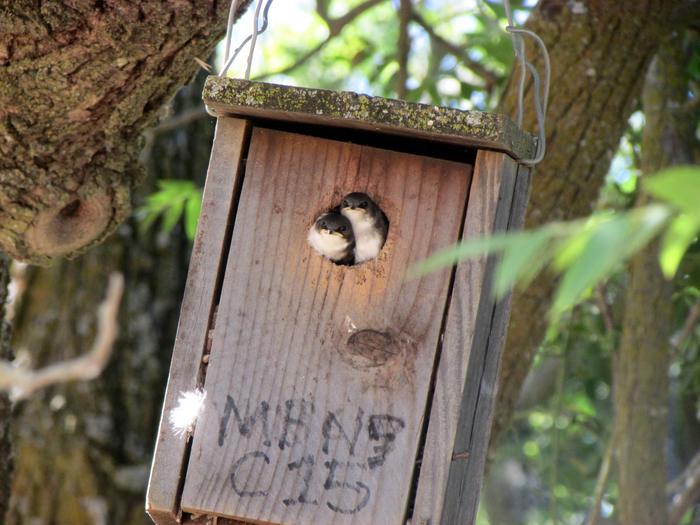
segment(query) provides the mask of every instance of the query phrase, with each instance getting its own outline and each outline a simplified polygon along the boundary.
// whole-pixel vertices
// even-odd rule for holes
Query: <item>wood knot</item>
[[[26,242],[29,249],[35,254],[49,257],[66,255],[83,247],[103,234],[108,225],[113,214],[112,199],[106,191],[96,195],[89,200],[83,199],[76,194],[67,203],[50,207],[39,212],[26,233]]]
[[[366,329],[352,334],[348,339],[346,344],[349,354],[364,361],[364,367],[377,367],[385,364],[392,358],[400,354],[399,342],[387,333],[378,331],[373,329]]]

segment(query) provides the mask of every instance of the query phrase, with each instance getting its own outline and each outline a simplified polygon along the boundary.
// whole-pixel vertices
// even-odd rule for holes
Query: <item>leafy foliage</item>
[[[555,319],[575,304],[585,292],[612,274],[621,263],[644,246],[662,230],[666,228],[659,261],[669,279],[675,274],[683,255],[700,230],[700,168],[687,166],[666,170],[644,181],[643,186],[646,191],[665,204],[653,204],[618,213],[598,214],[584,220],[551,223],[531,231],[496,235],[490,238],[464,242],[433,255],[413,270],[418,275],[472,257],[479,257],[487,253],[500,253],[501,257],[495,276],[495,293],[500,299],[516,283],[526,287],[547,263],[553,271],[563,274],[549,313]]]
[[[184,216],[184,227],[188,239],[193,240],[196,232],[202,201],[202,189],[196,186],[194,182],[186,180],[158,180],[159,190],[148,196],[146,204],[134,211],[140,222],[140,228],[144,232],[150,228],[157,219],[161,218],[161,232],[167,236]]]

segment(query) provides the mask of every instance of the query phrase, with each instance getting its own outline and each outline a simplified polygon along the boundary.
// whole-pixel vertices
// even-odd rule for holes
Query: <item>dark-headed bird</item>
[[[388,220],[383,212],[369,196],[364,193],[354,192],[345,196],[340,207],[340,213],[350,221],[355,239],[355,264],[367,261],[376,258],[384,245],[388,232]]]

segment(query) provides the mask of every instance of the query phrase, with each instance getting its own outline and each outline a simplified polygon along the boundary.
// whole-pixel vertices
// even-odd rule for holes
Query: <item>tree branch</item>
[[[386,0],[367,0],[367,1],[357,6],[349,11],[344,15],[336,19],[331,19],[328,24],[332,36],[338,35],[345,26],[350,23],[362,14],[373,7],[381,3]]]
[[[600,511],[606,488],[615,447],[615,434],[613,433],[606,449],[603,459],[594,491],[593,502],[589,516],[584,525],[596,525],[600,517]]]
[[[292,64],[280,70],[273,72],[265,72],[254,77],[252,80],[261,80],[273,76],[286,74],[296,69],[304,64],[324,47],[333,38],[339,35],[344,27],[365,12],[375,6],[386,0],[369,0],[357,6],[341,17],[334,19],[328,17],[326,4],[321,0],[317,1],[317,12],[327,25],[329,29],[329,33],[328,37],[311,50],[297,60]]]
[[[49,385],[78,379],[87,380],[93,379],[100,374],[107,362],[118,332],[117,317],[120,302],[124,286],[124,277],[119,273],[113,273],[110,277],[106,299],[101,304],[98,311],[99,321],[97,334],[92,348],[89,353],[72,360],[53,364],[37,371],[28,370],[22,367],[16,367],[6,361],[0,361],[0,390],[11,391],[16,399],[27,397],[36,391]]]
[[[487,89],[490,93],[492,87],[496,85],[498,81],[498,77],[483,66],[469,57],[466,51],[461,47],[448,41],[437,34],[432,26],[418,13],[414,10],[412,13],[412,19],[422,27],[434,42],[463,63],[467,67],[486,81],[487,85]]]
[[[292,64],[280,70],[272,72],[264,72],[253,77],[252,80],[262,80],[269,77],[277,75],[284,75],[296,69],[304,64],[324,47],[333,37],[329,36],[314,48],[298,59]]]
[[[669,512],[669,520],[668,525],[677,525],[683,517],[690,506],[694,504],[700,497],[700,452],[694,456],[694,457],[684,471],[674,480],[666,485],[666,492],[670,499]]]
[[[699,298],[689,312],[682,330],[678,336],[672,338],[671,344],[675,349],[679,349],[690,336],[700,316],[700,298]]]
[[[400,0],[400,4],[398,13],[399,17],[398,55],[399,70],[397,77],[397,98],[401,99],[405,99],[407,94],[408,66],[408,58],[411,45],[410,38],[408,32],[408,28],[412,13],[412,9],[411,0]]]

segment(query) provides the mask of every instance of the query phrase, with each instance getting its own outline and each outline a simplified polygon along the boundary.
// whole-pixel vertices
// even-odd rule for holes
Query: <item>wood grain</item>
[[[196,429],[182,501],[182,510],[196,514],[213,514],[257,523],[330,524],[399,524],[403,522],[434,357],[450,282],[450,269],[407,281],[406,268],[458,239],[471,172],[469,165],[258,128],[254,129],[246,173],[229,256],[206,383],[207,403]],[[386,213],[391,223],[386,245],[376,260],[350,267],[337,266],[317,255],[306,243],[306,233],[316,217],[351,191],[367,191]],[[384,339],[389,359],[376,361],[352,346],[353,342]]]
[[[469,358],[465,382],[461,397],[459,417],[456,428],[453,454],[469,453],[461,459],[454,458],[450,466],[440,524],[455,523],[473,524],[476,518],[483,477],[483,473],[497,387],[498,377],[510,311],[511,295],[495,303],[492,294],[492,281],[496,260],[491,256],[487,260],[483,284]],[[494,231],[502,231],[509,228],[522,228],[529,192],[529,170],[523,168],[521,172],[514,160],[499,155],[490,159],[493,168],[502,172],[502,195],[494,218]]]
[[[247,121],[236,119],[224,118],[218,120],[204,195],[199,225],[194,243],[173,356],[147,495],[146,510],[158,525],[169,525],[177,523],[184,470],[186,466],[189,445],[184,438],[175,436],[168,420],[169,412],[177,406],[180,393],[193,390],[198,386],[198,379],[216,292],[222,258],[226,256],[227,228],[240,186],[239,167],[249,134]]]
[[[453,452],[464,452],[453,450],[462,395],[472,346],[477,315],[483,292],[482,288],[488,269],[486,256],[463,261],[458,265],[447,320],[443,346],[436,378],[436,382],[413,516],[413,523],[424,524],[437,524],[441,515]],[[504,171],[504,165],[511,166],[505,155],[479,150],[472,180],[462,239],[467,240],[484,237],[495,231],[506,229],[515,176],[514,169]],[[487,291],[486,303],[494,304]]]

